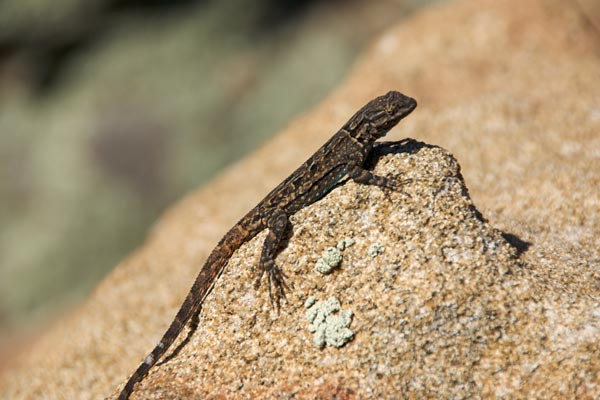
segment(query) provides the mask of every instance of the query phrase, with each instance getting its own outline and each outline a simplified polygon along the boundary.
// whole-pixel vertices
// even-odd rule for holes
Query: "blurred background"
[[[386,27],[434,0],[187,0],[5,0],[0,2],[0,349],[17,337],[48,321],[81,300],[128,253],[143,242],[146,231],[162,212],[182,195],[204,183],[223,166],[259,146],[297,114],[311,108],[342,80],[359,51]]]

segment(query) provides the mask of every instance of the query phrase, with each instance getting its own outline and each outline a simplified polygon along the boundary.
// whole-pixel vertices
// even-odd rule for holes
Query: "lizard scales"
[[[304,163],[274,189],[255,207],[230,229],[211,252],[174,319],[158,344],[146,358],[129,379],[119,395],[119,400],[127,400],[132,392],[136,383],[140,382],[148,372],[166,352],[182,331],[186,323],[192,319],[191,329],[188,338],[195,330],[198,323],[197,319],[204,301],[232,255],[242,245],[253,238],[264,229],[268,229],[259,262],[259,275],[256,282],[257,287],[263,275],[267,275],[270,299],[279,307],[280,301],[285,295],[284,275],[273,260],[289,222],[288,217],[304,207],[313,203],[326,194],[342,177],[347,176],[358,183],[374,185],[389,189],[398,189],[403,182],[372,174],[362,167],[376,140],[382,137],[402,119],[413,111],[416,106],[415,100],[396,91],[391,91],[370,101],[351,117],[348,122]]]

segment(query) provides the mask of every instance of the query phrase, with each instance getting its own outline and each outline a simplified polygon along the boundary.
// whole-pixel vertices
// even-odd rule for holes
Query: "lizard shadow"
[[[516,249],[517,256],[521,256],[525,252],[532,246],[532,243],[526,241],[511,233],[501,231],[501,235],[510,245]]]
[[[390,141],[374,142],[373,148],[366,161],[365,167],[370,169],[374,167],[382,156],[390,154],[398,154],[403,153],[414,154],[425,148],[438,148],[439,146],[432,145],[410,138],[405,138],[398,141]]]

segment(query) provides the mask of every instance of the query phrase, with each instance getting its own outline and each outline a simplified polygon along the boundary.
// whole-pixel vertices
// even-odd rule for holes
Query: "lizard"
[[[365,163],[377,139],[383,137],[402,119],[412,112],[417,104],[415,100],[396,91],[391,91],[370,101],[358,111],[320,148],[304,163],[274,189],[228,231],[211,252],[172,322],[159,342],[131,376],[120,393],[119,400],[127,400],[138,382],[142,381],[148,372],[166,352],[183,330],[185,325],[190,321],[189,337],[197,328],[199,315],[204,301],[235,251],[262,231],[267,229],[259,260],[257,277],[255,283],[257,289],[266,273],[270,301],[279,309],[280,301],[285,298],[286,282],[285,275],[275,262],[274,258],[284,235],[290,224],[289,217],[301,209],[315,202],[327,194],[342,178],[346,177],[360,184],[374,185],[384,189],[398,190],[409,181],[390,178],[373,174],[370,170],[365,168]]]

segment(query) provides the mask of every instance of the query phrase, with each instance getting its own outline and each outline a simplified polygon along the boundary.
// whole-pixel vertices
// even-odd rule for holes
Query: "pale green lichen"
[[[369,247],[368,252],[369,257],[374,258],[383,253],[385,249],[386,248],[379,243],[374,243]]]
[[[316,297],[314,296],[310,296],[305,300],[304,307],[306,308],[310,308],[316,301]]]
[[[311,323],[308,327],[309,332],[314,333],[313,342],[317,348],[324,348],[326,345],[338,348],[342,346],[354,337],[354,333],[349,329],[352,319],[353,311],[345,311],[341,309],[341,305],[338,299],[334,297],[330,297],[327,301],[316,301],[312,295],[306,300],[305,305],[308,309],[306,313],[307,320]]]
[[[340,250],[344,250],[349,247],[353,245],[355,242],[355,240],[351,238],[346,238],[339,241],[336,247]]]
[[[342,256],[341,252],[338,248],[334,247],[326,248],[321,257],[317,262],[315,268],[319,273],[324,274],[328,274],[340,264],[342,260]]]

